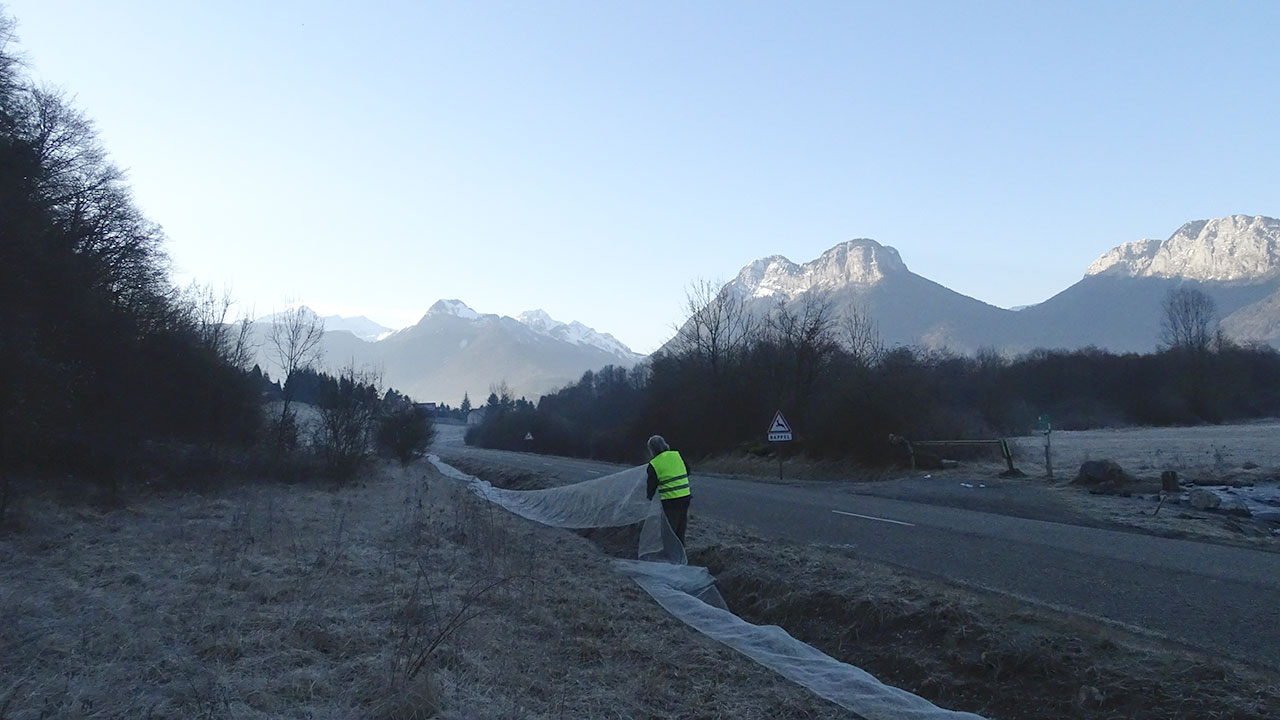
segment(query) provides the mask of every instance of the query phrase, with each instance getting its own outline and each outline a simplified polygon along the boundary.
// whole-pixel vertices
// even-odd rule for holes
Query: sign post
[[[1051,458],[1051,433],[1052,429],[1051,420],[1048,415],[1039,415],[1037,425],[1038,430],[1044,434],[1045,440],[1045,464],[1047,477],[1052,480],[1053,472]]]
[[[780,411],[776,413],[767,433],[767,438],[769,442],[788,442],[792,440],[792,430]],[[780,451],[778,455],[779,463],[779,480],[783,480],[782,461],[782,457]]]

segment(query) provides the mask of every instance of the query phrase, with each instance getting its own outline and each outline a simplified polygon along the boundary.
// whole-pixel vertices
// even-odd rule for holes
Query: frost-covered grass
[[[1161,428],[1129,428],[1076,431],[1053,431],[1050,437],[1054,474],[1071,477],[1085,460],[1112,459],[1134,475],[1158,477],[1163,470],[1175,470],[1185,477],[1207,472],[1223,473],[1243,466],[1254,465],[1270,472],[1273,478],[1280,470],[1280,421],[1270,420],[1250,423]],[[1030,474],[1044,474],[1044,439],[1042,435],[1015,438],[1020,465]]]
[[[16,529],[0,537],[0,718],[98,717],[249,718],[615,718],[684,716],[810,718],[846,717],[841,710],[698,635],[664,614],[634,583],[610,570],[609,559],[583,537],[530,524],[482,502],[423,464],[407,470],[385,467],[355,486],[335,491],[294,485],[244,487],[217,493],[137,497],[112,510],[27,498]]]
[[[578,534],[537,526],[482,502],[424,464],[406,469],[387,466],[345,489],[266,485],[199,494],[136,497],[110,509],[27,498],[17,527],[0,539],[0,718],[82,717],[296,718],[844,718],[850,715],[673,620],[631,581],[611,570],[609,552],[624,555],[636,546],[623,530]],[[1083,620],[1011,605],[1009,599],[951,587],[833,552],[756,537],[739,528],[695,515],[690,532],[690,557],[717,572],[730,607],[753,622],[778,623],[803,640],[947,707],[1010,718],[1271,718],[1280,713],[1277,678],[1167,647]],[[536,488],[543,478],[486,473],[495,482]]]

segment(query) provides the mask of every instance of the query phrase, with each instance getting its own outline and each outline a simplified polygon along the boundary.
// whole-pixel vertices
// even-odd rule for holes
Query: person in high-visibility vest
[[[647,498],[652,499],[655,493],[659,495],[664,513],[679,540],[684,544],[691,495],[688,468],[678,451],[672,450],[661,435],[650,436],[647,444],[651,459],[647,467]]]

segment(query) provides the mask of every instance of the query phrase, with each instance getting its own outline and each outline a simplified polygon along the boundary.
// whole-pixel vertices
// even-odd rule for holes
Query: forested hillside
[[[257,432],[257,391],[242,368],[237,367],[234,343],[196,297],[185,296],[169,282],[163,232],[136,208],[122,172],[109,161],[90,120],[58,92],[42,87],[27,77],[15,54],[13,20],[0,16],[0,305],[3,309],[0,398],[0,466],[7,470],[36,466],[49,470],[59,466],[105,476],[144,440],[167,438],[231,441],[250,439]]]
[[[266,382],[251,362],[249,323],[229,323],[231,299],[195,285],[178,289],[170,279],[164,232],[136,207],[124,174],[111,162],[88,117],[59,92],[41,86],[28,76],[16,49],[13,20],[0,13],[0,378],[0,523],[21,477],[31,486],[78,485],[116,495],[122,481],[148,476],[147,463],[202,452],[206,461],[219,449],[258,447],[275,463],[299,447],[299,429],[288,403],[297,388],[288,375],[306,370],[312,357],[302,341],[282,331],[272,338],[275,351],[290,358],[283,388]],[[393,455],[415,456],[430,438],[430,426],[407,398],[391,390],[384,396],[376,378],[352,368],[335,377],[312,378],[320,416],[309,439],[328,468],[343,476],[368,457],[376,439]],[[263,400],[284,399],[284,409],[264,414]],[[192,466],[208,473],[210,463],[198,460]],[[317,331],[297,324],[284,330]]]

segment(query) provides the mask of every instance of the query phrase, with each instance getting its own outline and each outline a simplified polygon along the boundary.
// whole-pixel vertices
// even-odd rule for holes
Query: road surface
[[[751,527],[761,533],[824,546],[963,584],[972,585],[1146,631],[1206,652],[1280,670],[1280,554],[1043,520],[852,493],[845,488],[808,484],[786,485],[704,474],[695,478],[693,511]],[[556,474],[566,479],[583,480],[610,474],[626,467],[609,463],[465,447],[459,429],[443,427],[435,450],[443,457],[469,457],[510,467]]]

